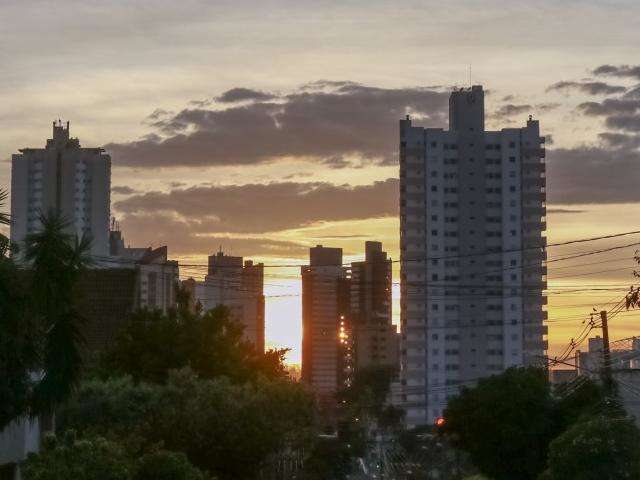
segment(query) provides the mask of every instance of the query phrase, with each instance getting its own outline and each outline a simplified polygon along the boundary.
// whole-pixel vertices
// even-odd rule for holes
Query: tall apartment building
[[[449,129],[416,127],[409,118],[400,121],[401,311],[401,378],[402,390],[401,399],[409,426],[429,424],[441,415],[448,398],[456,393],[459,386],[513,366],[534,364],[547,348],[544,304],[546,280],[545,196],[544,138],[540,136],[538,121],[529,118],[525,127],[486,131],[484,124],[484,93],[481,85],[452,92],[449,103]]]
[[[347,355],[352,355],[348,328],[349,286],[346,269],[342,264],[342,248],[329,248],[319,245],[310,249],[310,265],[301,267],[302,281],[302,320],[303,326],[302,349],[302,364],[301,379],[311,387],[321,400],[328,403],[339,389],[349,384],[352,366]]]
[[[303,340],[302,345],[302,380],[308,383],[323,400],[329,402],[337,391],[350,385],[356,372],[367,367],[385,367],[396,368],[398,364],[398,338],[396,327],[392,324],[391,305],[391,261],[383,250],[381,242],[365,242],[365,261],[352,262],[350,268],[343,265],[342,249],[317,246],[310,249],[310,265],[302,267]]]
[[[105,257],[109,252],[110,193],[111,159],[101,148],[82,148],[78,139],[69,137],[69,122],[65,126],[59,121],[53,123],[53,137],[47,140],[45,148],[25,148],[12,156],[11,210],[12,219],[11,232],[11,241],[17,243],[22,242],[27,234],[37,231],[41,227],[39,216],[52,210],[58,211],[70,223],[69,232],[79,235],[90,234],[93,239],[91,254]]]
[[[193,292],[195,301],[204,312],[221,305],[228,307],[232,318],[241,323],[244,327],[243,335],[246,340],[254,344],[257,350],[264,351],[265,347],[265,309],[264,284],[264,267],[263,263],[255,264],[250,260],[245,260],[241,257],[226,255],[221,251],[208,257],[208,272],[203,282],[198,282],[192,279],[188,279],[183,282],[184,286]]]
[[[398,337],[396,327],[392,323],[392,261],[383,250],[381,242],[367,241],[365,245],[365,261],[351,263],[350,296],[350,310],[349,314],[355,358],[354,364],[355,370],[376,366],[383,366],[393,368],[398,367]]]

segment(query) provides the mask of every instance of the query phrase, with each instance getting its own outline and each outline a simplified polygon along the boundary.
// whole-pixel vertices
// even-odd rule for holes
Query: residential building
[[[342,248],[329,248],[318,245],[310,249],[310,265],[301,267],[302,281],[302,318],[303,326],[301,379],[313,389],[323,403],[330,404],[338,390],[350,384],[352,368],[352,349],[349,328],[349,285],[346,268],[342,264]]]
[[[12,221],[10,237],[12,242],[21,243],[27,234],[38,231],[41,227],[40,216],[53,210],[59,212],[69,223],[69,233],[78,235],[89,234],[92,239],[91,254],[99,258],[109,254],[110,191],[111,159],[101,148],[82,148],[78,139],[69,137],[69,122],[64,125],[59,121],[53,123],[53,137],[47,140],[45,148],[25,148],[12,156],[11,211]]]
[[[376,366],[395,368],[399,367],[399,339],[396,326],[392,324],[392,261],[382,249],[382,243],[368,240],[365,244],[365,261],[351,262],[350,289],[350,310],[349,315],[353,340],[354,353],[355,357],[354,364],[355,370]]]
[[[484,92],[480,85],[452,92],[449,102],[449,129],[414,126],[409,116],[400,122],[401,365],[402,405],[405,409],[407,426],[431,424],[441,415],[449,397],[456,394],[459,386],[513,366],[537,364],[547,348],[543,291],[546,287],[545,189],[544,138],[540,136],[539,123],[530,117],[524,127],[485,131]]]
[[[109,243],[110,247],[110,258],[104,262],[108,266],[133,269],[137,272],[136,291],[136,308],[158,310],[165,312],[176,306],[176,290],[179,280],[179,266],[177,261],[168,259],[168,246],[163,246],[155,248],[149,247],[125,247],[124,240],[120,230],[110,231]]]
[[[229,308],[231,317],[242,324],[244,328],[243,337],[254,345],[258,351],[265,351],[265,309],[264,286],[264,267],[262,263],[255,264],[250,260],[243,260],[243,257],[225,255],[222,251],[208,257],[208,273],[205,277],[204,281],[198,282],[192,279],[186,279],[183,283],[194,295],[194,309],[208,311],[220,305],[224,305]]]

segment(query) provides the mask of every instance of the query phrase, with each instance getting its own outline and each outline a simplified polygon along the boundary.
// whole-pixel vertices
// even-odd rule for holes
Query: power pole
[[[600,311],[602,333],[603,337],[603,358],[602,379],[606,394],[609,395],[613,392],[613,381],[611,363],[611,358],[608,327],[607,311]]]

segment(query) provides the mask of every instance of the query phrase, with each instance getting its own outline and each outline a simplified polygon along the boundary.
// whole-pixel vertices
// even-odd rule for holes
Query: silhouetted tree
[[[588,383],[559,399],[552,395],[547,370],[533,368],[511,368],[501,374],[480,380],[475,388],[464,388],[459,396],[450,400],[444,414],[446,421],[444,431],[454,446],[469,453],[472,462],[484,475],[497,480],[524,480],[535,479],[545,469],[548,447],[550,442],[583,415],[594,410],[603,400],[601,390]]]
[[[549,448],[548,471],[543,478],[553,480],[579,479],[584,480],[615,480],[640,478],[640,432],[631,419],[598,416],[587,420],[577,423],[552,442]]]
[[[47,412],[68,398],[80,377],[82,360],[81,353],[82,337],[80,331],[80,326],[84,320],[76,305],[75,288],[80,275],[89,262],[88,253],[92,242],[87,235],[79,239],[68,233],[69,224],[56,212],[52,211],[48,215],[40,215],[41,229],[26,236],[25,240],[24,257],[31,267],[31,294],[34,308],[42,324],[44,335],[42,362],[43,377],[35,386],[33,404],[35,412]]]
[[[0,400],[0,431],[4,428],[8,423],[26,412],[29,404],[29,395],[32,385],[31,373],[38,369],[40,331],[32,313],[29,295],[30,286],[28,285],[26,276],[20,273],[13,261],[8,256],[9,240],[0,234]],[[10,218],[4,213],[0,213],[0,224],[7,224]],[[0,190],[0,208],[7,194]]]
[[[253,381],[261,376],[271,379],[285,378],[287,374],[283,361],[287,350],[283,349],[260,352],[242,338],[243,326],[230,318],[228,308],[221,306],[200,315],[181,308],[168,314],[157,311],[143,310],[134,313],[113,344],[103,355],[100,370],[103,376],[114,375],[131,375],[134,379],[155,382],[164,382],[170,370],[188,367],[200,377],[207,379],[226,376],[237,382]]]

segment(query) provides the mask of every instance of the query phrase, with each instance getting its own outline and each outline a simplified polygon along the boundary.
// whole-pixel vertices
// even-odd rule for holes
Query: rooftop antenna
[[[470,63],[469,68],[469,86],[471,89],[472,85],[472,68]]]

